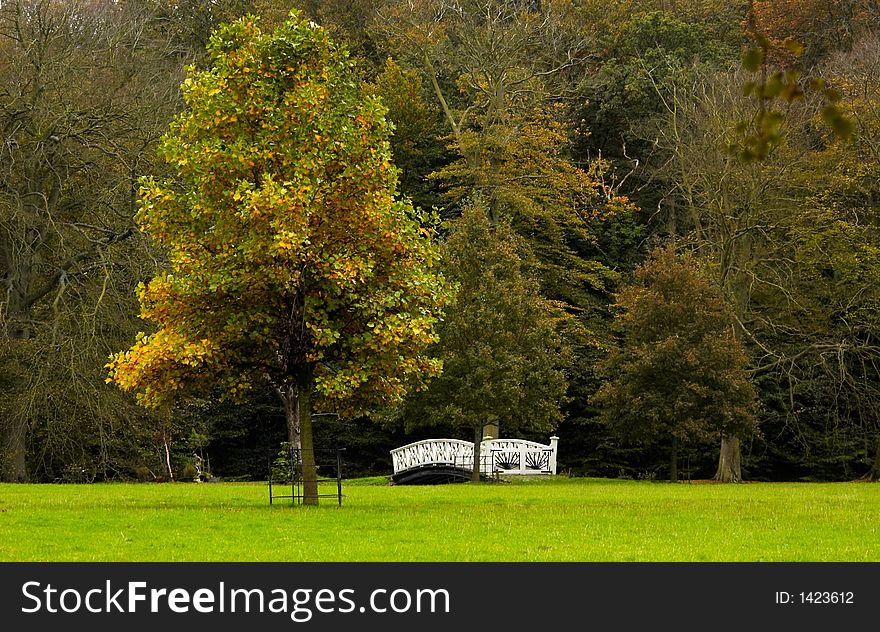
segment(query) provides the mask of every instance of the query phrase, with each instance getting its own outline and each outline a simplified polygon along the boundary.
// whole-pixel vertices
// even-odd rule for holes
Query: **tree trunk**
[[[2,462],[0,466],[3,481],[21,483],[27,481],[26,458],[28,439],[28,419],[24,413],[16,410],[14,400],[5,412],[5,423],[3,430]],[[10,350],[30,339],[30,332],[28,322],[21,309],[15,308],[9,312],[8,338],[2,341]],[[17,395],[24,391],[26,379],[14,368],[15,373],[5,376],[11,392]],[[15,305],[21,304],[21,298],[10,301]],[[19,365],[16,360],[10,364]]]
[[[174,477],[170,459],[170,431],[163,432],[163,444],[165,456],[165,462],[169,478],[170,481],[174,482]]]
[[[301,429],[300,416],[298,411],[299,403],[298,392],[295,385],[286,385],[278,389],[279,394],[283,403],[288,432],[288,440],[290,447],[297,455],[301,454],[302,445],[301,438]]]
[[[670,458],[670,482],[678,482],[678,438],[675,436],[672,437],[672,442]]]
[[[474,427],[474,438],[473,459],[472,476],[471,478],[472,482],[479,482],[481,473],[480,464],[481,448],[481,444],[483,436],[483,425],[481,424],[478,426]]]
[[[288,428],[288,439],[302,469],[303,491],[303,503],[307,505],[318,505],[317,477],[312,428],[311,403],[311,395],[314,384],[314,379],[311,370],[304,369],[294,382],[279,387],[278,392],[283,402]]]
[[[871,468],[863,478],[863,480],[871,481],[875,482],[880,480],[880,435],[878,435],[875,446],[875,453]]]
[[[318,491],[315,455],[313,441],[311,406],[311,386],[302,389],[300,396],[300,419],[302,451],[303,495],[303,501],[305,505],[318,505]]]
[[[714,480],[727,483],[737,483],[742,482],[741,465],[740,440],[736,437],[725,437],[722,436],[718,468]]]
[[[23,415],[10,412],[7,417],[7,424],[5,430],[5,442],[2,467],[2,480],[6,482],[23,483],[27,480],[26,461],[27,439],[27,422]]]

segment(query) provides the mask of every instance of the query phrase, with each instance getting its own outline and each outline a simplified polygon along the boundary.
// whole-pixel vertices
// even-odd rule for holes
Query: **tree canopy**
[[[266,381],[278,390],[289,413],[290,437],[305,453],[312,449],[309,410],[312,391],[342,412],[353,413],[380,402],[392,402],[440,368],[439,361],[425,353],[447,295],[444,279],[433,267],[438,254],[430,232],[406,200],[395,199],[396,169],[391,165],[383,106],[359,92],[345,49],[334,44],[325,31],[294,14],[270,33],[262,31],[253,17],[222,27],[210,41],[211,67],[203,71],[191,70],[184,84],[185,109],[160,144],[161,155],[179,174],[177,178],[144,180],[138,222],[167,251],[171,268],[141,288],[142,318],[157,325],[154,333],[140,334],[132,349],[116,354],[109,365],[111,377],[123,390],[137,391],[139,402],[155,408],[218,387],[225,396],[237,397]]]
[[[748,359],[734,333],[733,315],[717,288],[704,276],[693,259],[679,258],[673,247],[652,252],[646,262],[636,270],[635,284],[622,288],[616,302],[622,346],[609,352],[603,368],[609,379],[597,393],[596,399],[604,408],[605,421],[626,437],[644,439],[656,434],[672,438],[670,478],[677,481],[677,440],[702,440],[734,436],[747,437],[755,433],[757,425],[757,397],[746,370]]]

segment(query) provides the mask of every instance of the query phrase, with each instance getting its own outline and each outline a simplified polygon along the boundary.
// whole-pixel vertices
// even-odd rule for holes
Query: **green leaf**
[[[842,98],[842,94],[837,90],[833,88],[829,88],[824,91],[825,98],[833,104],[839,102]]]
[[[788,39],[784,42],[784,46],[789,52],[798,57],[802,55],[804,51],[804,47],[802,43],[796,40],[792,39]]]
[[[773,99],[774,98],[779,97],[783,90],[783,83],[781,75],[778,73],[770,77],[764,85],[761,96],[765,98]]]
[[[787,83],[783,89],[781,95],[783,99],[790,102],[803,97],[804,94],[802,89],[795,83]]]
[[[769,136],[775,135],[783,124],[785,117],[781,112],[777,111],[766,112],[766,116],[762,117],[761,126],[762,130]]]
[[[853,131],[853,123],[846,117],[842,113],[835,105],[828,105],[821,110],[821,118],[833,131],[838,137],[844,140],[851,138]]]
[[[742,65],[745,70],[752,72],[756,72],[762,64],[764,60],[764,51],[760,48],[749,48],[742,54]]]

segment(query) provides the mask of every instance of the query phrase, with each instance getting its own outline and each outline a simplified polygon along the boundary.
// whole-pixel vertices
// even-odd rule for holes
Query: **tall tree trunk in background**
[[[287,440],[290,445],[290,449],[295,450],[298,455],[302,449],[301,434],[301,428],[299,410],[300,403],[297,389],[295,385],[286,385],[278,389],[278,391],[284,406],[285,418],[287,422],[288,437]]]
[[[724,436],[721,441],[721,445],[719,459],[718,468],[715,475],[714,480],[727,483],[737,483],[742,482],[741,468],[740,441],[738,437],[730,437]]]
[[[670,482],[678,482],[678,438],[673,435],[672,442],[670,460]]]
[[[484,426],[481,424],[474,427],[474,437],[473,460],[472,474],[471,478],[472,482],[479,482],[481,473],[480,469],[481,445],[483,434]]]
[[[718,466],[714,480],[726,483],[742,483],[740,437],[722,434]],[[732,326],[734,336],[739,343],[744,344],[745,334],[742,323],[745,321],[749,303],[749,281],[742,275],[731,271],[728,275],[731,279],[731,285],[728,291],[728,296],[732,296],[732,304],[736,320]],[[742,258],[751,261],[751,240],[745,239],[746,246],[742,246],[750,256]]]
[[[21,483],[26,481],[27,477],[26,462],[27,440],[27,422],[24,416],[13,411],[8,411],[5,420],[2,471],[2,481]]]
[[[168,474],[168,480],[174,481],[174,476],[173,469],[171,464],[170,455],[170,431],[165,431],[162,436],[164,453],[165,455],[165,463]]]
[[[869,481],[880,481],[880,435],[878,435],[875,445],[875,452],[871,467],[868,473],[862,478]]]
[[[17,410],[14,403],[10,403],[8,408],[0,413],[4,417],[2,427],[3,438],[0,468],[3,482],[21,483],[27,481],[27,471],[26,458],[28,442],[28,420],[25,414]],[[25,307],[25,293],[29,290],[30,284],[26,282],[28,277],[21,277],[11,283],[7,292],[7,316],[6,335],[3,344],[8,345],[7,349],[13,349],[29,340],[30,336],[29,318]],[[12,368],[13,375],[6,375],[5,380],[11,392],[17,393],[24,388],[25,381],[17,368]],[[8,262],[8,257],[3,255],[4,263]],[[0,255],[8,254],[4,248]],[[13,358],[9,364],[15,363]]]

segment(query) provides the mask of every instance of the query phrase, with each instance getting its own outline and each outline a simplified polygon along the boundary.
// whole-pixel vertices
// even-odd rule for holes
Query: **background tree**
[[[732,313],[716,287],[701,273],[694,259],[679,258],[672,247],[653,251],[646,263],[636,270],[635,283],[622,289],[617,297],[617,321],[622,341],[621,348],[612,350],[603,364],[603,372],[609,379],[594,398],[603,408],[603,417],[621,436],[643,441],[657,434],[671,438],[669,473],[672,481],[678,480],[677,454],[679,441],[718,439],[727,436],[747,437],[757,430],[757,397],[747,373],[748,360],[734,332]]]
[[[875,0],[754,0],[751,4],[743,26],[746,34],[751,37],[765,37],[769,46],[769,55],[774,63],[787,66],[797,66],[805,70],[811,69],[835,52],[849,51],[854,42],[875,28],[880,14],[880,4]],[[796,41],[801,54],[794,54],[789,44]]]
[[[0,165],[0,358],[3,385],[0,403],[4,479],[20,481],[31,475],[38,478],[63,478],[68,470],[78,478],[113,477],[132,467],[126,460],[136,451],[145,416],[118,393],[108,393],[102,386],[102,367],[110,350],[136,331],[133,287],[155,261],[146,241],[137,235],[133,219],[138,174],[152,168],[154,147],[177,102],[176,66],[166,62],[164,42],[146,37],[148,15],[113,2],[18,0],[0,6]]]
[[[154,408],[215,387],[231,399],[264,382],[273,385],[284,403],[290,441],[302,448],[305,503],[317,503],[311,416],[313,390],[344,413],[354,413],[375,402],[392,402],[441,366],[424,352],[447,295],[442,277],[431,268],[437,257],[430,230],[421,226],[409,202],[394,200],[397,173],[390,163],[384,108],[374,99],[364,98],[357,88],[346,51],[331,42],[326,32],[293,14],[273,32],[262,32],[254,19],[246,18],[221,28],[210,40],[211,69],[191,72],[183,88],[187,107],[161,145],[162,156],[180,173],[180,180],[145,181],[139,220],[143,228],[166,249],[172,269],[141,288],[142,317],[160,326],[110,362],[111,377],[122,389],[137,391],[140,403]]]
[[[121,0],[123,4],[146,13],[150,16],[149,31],[154,37],[159,37],[168,42],[167,54],[200,66],[208,62],[207,47],[213,32],[223,23],[232,22],[248,14],[259,15],[263,24],[273,26],[283,21],[290,9],[290,3],[273,0],[213,0],[206,2],[199,0]]]
[[[565,333],[577,359],[570,368],[572,394],[579,396],[596,388],[588,370],[604,320],[608,318],[607,301],[618,275],[604,261],[609,257],[603,246],[618,253],[638,240],[638,231],[632,219],[635,209],[626,197],[617,194],[605,160],[579,166],[571,158],[571,134],[566,103],[575,96],[586,66],[590,37],[582,28],[579,9],[569,2],[519,3],[479,0],[460,3],[426,0],[383,10],[382,24],[401,66],[419,69],[443,115],[449,146],[449,162],[430,176],[446,190],[444,215],[455,218],[465,200],[480,195],[491,222],[507,221],[534,255],[542,293],[547,298],[561,302],[579,324]]]
[[[793,201],[799,208],[786,239],[797,267],[789,291],[797,296],[788,311],[778,314],[777,330],[786,334],[773,368],[791,385],[786,422],[779,435],[793,434],[804,445],[810,471],[826,477],[880,477],[880,448],[877,423],[880,401],[878,378],[878,297],[876,289],[878,250],[877,184],[880,165],[880,50],[876,35],[857,42],[850,53],[839,53],[823,69],[823,74],[841,93],[840,109],[852,125],[852,133],[845,141],[826,131],[807,171],[803,174],[802,199]]]
[[[519,241],[507,223],[502,221],[493,228],[479,199],[465,207],[461,218],[452,223],[450,234],[443,248],[442,266],[445,274],[458,285],[457,298],[438,328],[439,340],[436,351],[445,364],[442,375],[431,382],[426,390],[409,397],[401,413],[408,429],[429,426],[446,425],[454,431],[468,430],[474,441],[473,481],[480,478],[480,446],[486,425],[499,425],[506,437],[522,432],[548,432],[561,420],[560,408],[566,389],[565,367],[569,360],[567,351],[557,330],[566,318],[559,307],[541,297],[538,284],[521,257]]]
[[[394,131],[390,139],[392,154],[395,166],[399,169],[400,188],[403,193],[412,199],[414,206],[429,209],[442,206],[443,202],[438,181],[429,179],[430,174],[444,166],[450,159],[443,139],[446,133],[439,107],[425,98],[426,90],[418,71],[405,69],[389,58],[386,62],[382,72],[371,82],[365,84],[365,92],[380,98],[388,109],[387,118],[394,124]]]
[[[359,59],[358,71],[362,78],[370,80],[375,74],[381,73],[384,64],[390,52],[381,31],[376,25],[382,11],[391,5],[396,4],[395,0],[298,0],[297,5],[301,5],[313,19],[327,28],[335,39],[346,42],[353,55]],[[272,0],[263,0],[263,2],[272,2]]]
[[[743,160],[736,148],[742,123],[754,115],[753,106],[738,86],[746,82],[740,74],[710,73],[691,83],[674,86],[663,99],[668,117],[658,131],[657,141],[670,156],[655,172],[670,185],[659,216],[670,233],[682,236],[704,260],[710,261],[720,291],[731,309],[735,333],[742,343],[754,345],[755,361],[760,366],[776,356],[760,332],[772,331],[777,314],[786,312],[797,299],[791,290],[791,267],[786,264],[789,231],[800,214],[791,202],[804,194],[798,187],[807,165],[817,106],[807,100],[793,103],[785,116],[774,120],[774,134],[780,139],[762,160]],[[736,436],[723,437],[717,477],[722,480],[738,480],[741,476],[741,444]],[[773,310],[765,309],[766,301],[776,304]]]
[[[611,162],[611,170],[628,175],[627,188],[641,208],[656,208],[663,191],[651,184],[651,170],[644,168],[652,162],[663,162],[669,155],[655,155],[663,150],[656,145],[651,123],[663,112],[663,103],[656,92],[670,87],[672,77],[679,83],[686,83],[688,77],[706,68],[725,69],[740,55],[740,45],[726,46],[711,34],[711,26],[700,20],[689,21],[668,11],[636,15],[602,37],[601,61],[586,82],[582,101],[576,107],[581,132],[575,139],[574,155],[586,162],[598,156]]]

